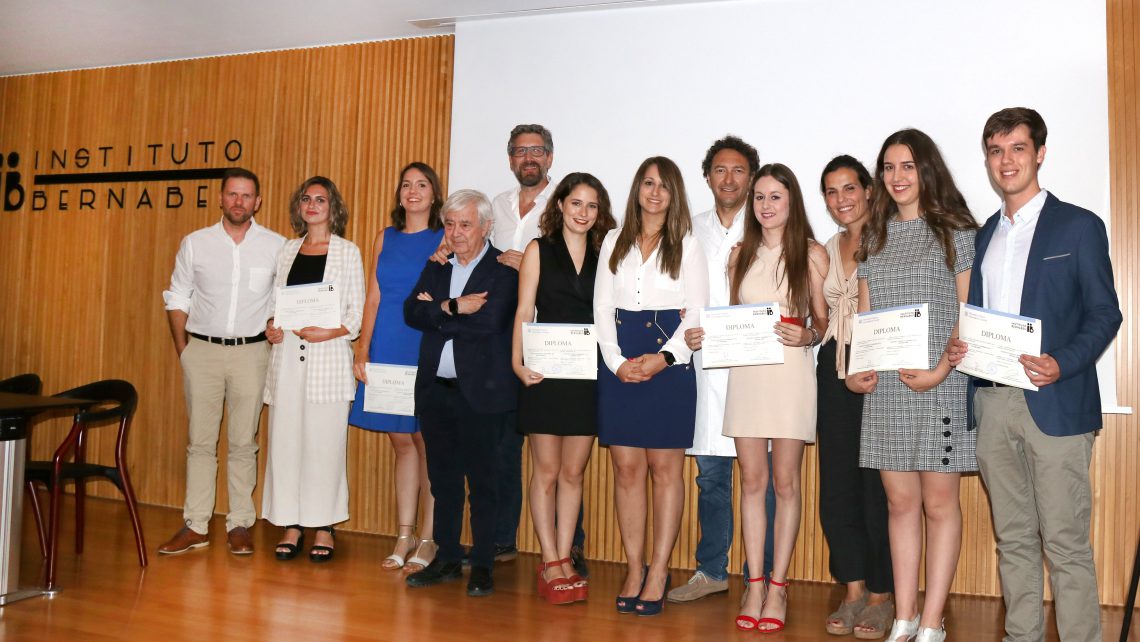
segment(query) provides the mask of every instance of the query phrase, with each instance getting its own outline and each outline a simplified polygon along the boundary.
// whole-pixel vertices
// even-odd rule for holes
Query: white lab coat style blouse
[[[682,265],[676,280],[658,268],[658,247],[643,264],[639,249],[634,245],[618,265],[616,274],[610,271],[609,263],[620,229],[615,229],[608,233],[601,247],[594,291],[594,316],[602,358],[608,368],[615,374],[625,359],[641,355],[623,355],[618,344],[614,310],[621,309],[633,311],[681,309],[685,310],[684,318],[669,340],[660,349],[671,352],[678,363],[689,363],[692,353],[684,341],[685,330],[699,325],[699,310],[707,305],[709,292],[708,270],[705,255],[696,239],[690,234],[682,241]]]

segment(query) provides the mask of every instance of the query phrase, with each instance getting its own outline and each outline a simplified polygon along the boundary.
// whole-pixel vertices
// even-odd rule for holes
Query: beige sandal
[[[852,633],[858,616],[865,611],[867,600],[867,593],[865,593],[853,602],[842,601],[837,610],[828,616],[825,622],[825,627],[828,634],[835,635],[848,635]]]
[[[438,550],[438,547],[434,541],[430,539],[420,540],[414,556],[407,561],[406,572],[417,572],[423,570],[434,560]],[[424,553],[425,547],[428,547],[429,551]]]
[[[381,565],[384,570],[396,570],[405,567],[405,555],[394,552],[384,559]],[[401,540],[411,540],[408,550],[414,549],[417,545],[417,539],[414,533],[403,535],[398,535],[396,539],[396,548],[398,548]]]
[[[877,604],[868,604],[856,618],[853,631],[855,639],[876,640],[882,638],[887,632],[893,621],[895,613],[895,606],[891,598]]]

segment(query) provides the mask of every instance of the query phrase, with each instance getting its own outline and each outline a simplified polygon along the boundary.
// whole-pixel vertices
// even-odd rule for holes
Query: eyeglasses
[[[535,146],[518,146],[510,148],[510,155],[517,158],[521,158],[525,156],[529,156],[535,158],[542,158],[546,156],[548,152],[544,146],[537,145]]]

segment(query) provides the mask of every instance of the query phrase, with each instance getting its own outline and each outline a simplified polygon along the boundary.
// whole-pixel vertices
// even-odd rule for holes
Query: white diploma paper
[[[707,308],[700,309],[700,325],[705,333],[702,345],[702,365],[704,369],[743,366],[778,364],[784,363],[784,345],[779,342],[773,326],[781,320],[779,304],[774,302]]]
[[[848,363],[848,374],[866,371],[897,370],[901,368],[918,369],[931,369],[928,353],[929,329],[929,319],[928,304],[903,306],[870,312],[855,314],[852,331],[851,354]]]
[[[1039,388],[1032,384],[1018,360],[1023,353],[1040,357],[1042,324],[1040,320],[996,311],[961,303],[959,317],[959,338],[968,343],[968,351],[956,369],[960,371],[990,381],[1035,391]]]
[[[522,323],[523,361],[525,366],[551,379],[596,380],[598,367],[597,341],[595,327],[591,324]]]
[[[365,395],[363,407],[366,412],[408,416],[414,416],[415,412],[414,391],[417,367],[411,366],[366,363],[366,374],[368,384],[364,387]]]
[[[295,330],[307,327],[334,328],[341,327],[339,288],[332,282],[281,287],[277,289],[274,316],[274,326],[286,330]]]

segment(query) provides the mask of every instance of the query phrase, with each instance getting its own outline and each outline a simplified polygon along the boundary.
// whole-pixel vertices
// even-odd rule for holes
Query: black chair
[[[42,390],[42,383],[39,376],[31,373],[18,375],[7,379],[0,380],[0,392],[35,395],[40,395]]]
[[[47,587],[54,588],[58,542],[61,487],[68,480],[75,481],[76,523],[76,554],[83,553],[85,484],[88,477],[100,477],[110,480],[123,493],[132,522],[141,566],[147,566],[147,555],[134,492],[129,479],[126,463],[127,437],[138,399],[136,390],[129,382],[118,380],[104,380],[59,393],[55,397],[97,400],[101,403],[75,413],[72,427],[55,452],[51,461],[29,461],[25,475],[27,485],[33,496],[32,504],[38,528],[42,539],[44,530],[39,503],[35,496],[35,484],[42,484],[51,492],[50,515],[47,531]],[[99,426],[93,425],[117,419],[118,429],[113,467],[86,462],[86,436],[89,429]]]

